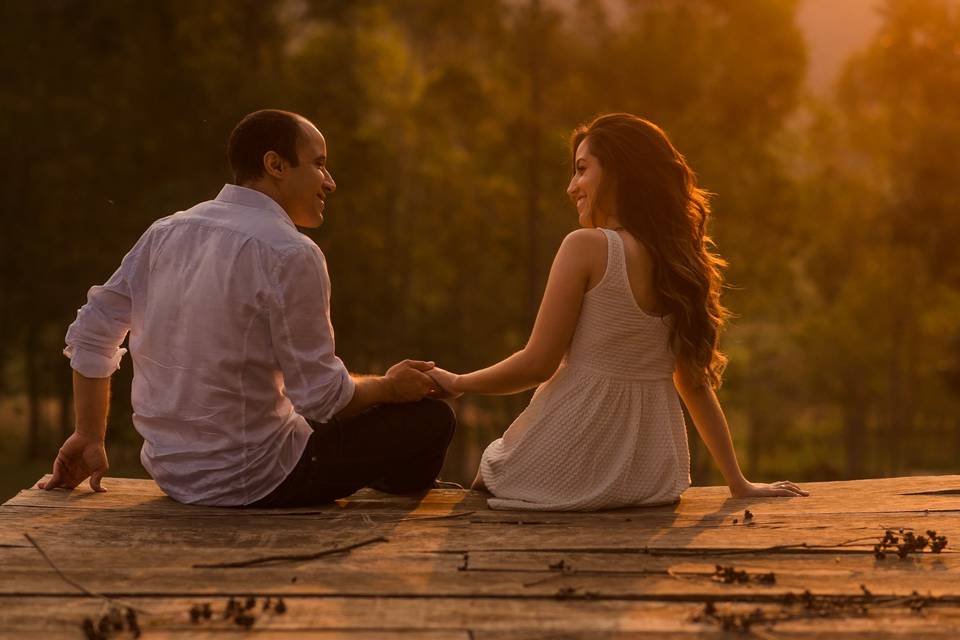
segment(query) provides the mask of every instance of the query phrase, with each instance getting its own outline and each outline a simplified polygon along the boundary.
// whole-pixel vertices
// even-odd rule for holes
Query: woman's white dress
[[[600,282],[585,294],[577,327],[564,361],[552,378],[538,387],[530,403],[501,437],[490,444],[481,456],[480,471],[484,484],[495,497],[487,500],[492,509],[559,510],[592,510],[674,502],[690,484],[688,443],[681,405],[672,380],[675,359],[669,348],[669,319],[648,314],[637,306],[629,285],[622,239],[614,230],[602,229],[607,238],[608,254],[606,271]]]

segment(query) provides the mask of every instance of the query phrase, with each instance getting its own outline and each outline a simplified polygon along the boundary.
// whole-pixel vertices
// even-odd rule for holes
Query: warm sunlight
[[[292,636],[445,640],[610,637],[716,637],[734,631],[765,637],[960,637],[960,585],[951,545],[960,535],[960,262],[960,0],[310,0],[110,2],[37,0],[0,3],[0,122],[8,160],[0,177],[0,568],[0,637],[118,639],[281,631]]]

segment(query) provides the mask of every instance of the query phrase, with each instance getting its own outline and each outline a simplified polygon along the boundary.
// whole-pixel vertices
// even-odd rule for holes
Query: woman
[[[459,376],[439,368],[428,372],[447,393],[512,394],[540,385],[526,410],[484,452],[474,487],[492,492],[491,508],[549,510],[586,510],[674,502],[689,485],[689,453],[679,395],[735,497],[808,495],[791,482],[751,483],[741,474],[724,415],[714,391],[719,386],[726,359],[718,349],[718,338],[728,313],[720,303],[723,260],[711,251],[706,229],[709,213],[707,193],[697,187],[693,172],[659,127],[631,114],[608,114],[574,131],[574,174],[566,191],[577,207],[580,229],[566,236],[555,258],[537,319],[526,348],[485,369]]]

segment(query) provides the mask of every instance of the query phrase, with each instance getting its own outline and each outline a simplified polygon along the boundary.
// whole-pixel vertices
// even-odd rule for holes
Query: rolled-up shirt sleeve
[[[65,338],[66,346],[63,352],[70,360],[71,367],[83,376],[91,378],[103,378],[111,376],[119,367],[126,350],[120,347],[130,328],[131,318],[131,299],[129,282],[141,243],[137,244],[124,258],[116,272],[103,285],[91,287],[88,292],[86,304],[78,310],[77,318],[69,327]]]
[[[273,272],[272,283],[274,290],[269,311],[269,321],[274,350],[284,377],[285,392],[299,414],[312,420],[325,423],[351,401],[355,385],[343,362],[335,354],[334,334],[329,311],[330,283],[325,260],[319,248],[314,245],[286,250]]]

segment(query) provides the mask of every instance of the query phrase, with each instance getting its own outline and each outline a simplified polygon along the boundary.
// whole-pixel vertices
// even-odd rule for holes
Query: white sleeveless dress
[[[602,229],[607,238],[608,254],[606,271],[600,282],[585,294],[577,326],[567,353],[558,371],[537,389],[530,403],[501,437],[490,444],[481,456],[480,471],[484,484],[495,497],[488,499],[490,509],[554,510],[593,510],[674,502],[690,484],[688,443],[681,405],[672,380],[675,359],[669,348],[669,320],[649,314],[638,308],[629,285],[622,239],[614,230]]]

